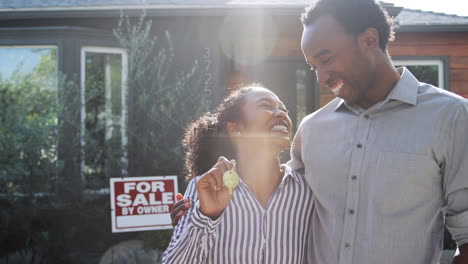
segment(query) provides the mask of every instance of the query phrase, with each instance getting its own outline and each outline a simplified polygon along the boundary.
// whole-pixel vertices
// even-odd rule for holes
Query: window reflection
[[[57,146],[57,132],[58,128],[57,109],[57,48],[52,46],[29,47],[25,46],[15,47],[0,47],[0,130],[0,193],[23,193],[30,194],[40,192],[49,192],[52,187],[51,180],[56,176]]]
[[[123,167],[122,160],[123,155],[122,140],[122,54],[100,52],[86,51],[84,61],[85,61],[84,102],[83,107],[84,112],[83,129],[82,137],[83,153],[84,158],[82,168],[88,188],[99,188],[107,185],[107,181],[111,177],[121,176]]]
[[[308,114],[307,107],[307,99],[308,97],[306,92],[307,82],[307,70],[302,68],[300,68],[296,70],[296,108],[297,112],[296,117],[296,124],[300,124],[303,118]]]
[[[441,88],[447,88],[444,85],[444,66],[443,68],[444,63],[442,60],[434,59],[417,59],[401,60],[397,59],[393,61],[395,67],[399,67],[404,66],[421,82],[428,83]]]

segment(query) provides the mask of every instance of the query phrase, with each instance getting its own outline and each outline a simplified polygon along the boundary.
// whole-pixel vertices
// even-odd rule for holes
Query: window
[[[302,68],[298,68],[296,71],[296,121],[297,127],[301,122],[304,117],[312,111],[307,107],[311,104],[307,101],[311,97],[308,95],[307,86],[310,85],[310,81],[308,81],[307,74],[308,74],[307,69]]]
[[[27,80],[33,84],[39,86],[43,90],[53,91],[55,93],[57,85],[57,48],[53,46],[0,46],[0,56],[2,59],[0,62],[0,74],[2,82],[14,82],[18,83]]]
[[[0,46],[0,110],[0,193],[27,193],[46,192],[50,191],[51,180],[56,176],[57,148],[58,135],[57,137],[58,123],[57,112],[58,108],[57,95],[57,46]]]
[[[410,57],[406,58],[402,57],[401,59],[394,57],[393,62],[396,67],[406,66],[415,76],[419,81],[431,84],[444,89],[448,89],[447,81],[448,81],[445,75],[446,71],[445,66],[446,64],[443,58],[418,58]]]
[[[82,152],[81,173],[82,179],[88,188],[106,187],[109,177],[126,176],[127,160],[126,147],[127,143],[126,124],[127,115],[126,104],[126,78],[127,58],[124,49],[112,48],[84,47],[82,51],[81,103],[81,140]]]

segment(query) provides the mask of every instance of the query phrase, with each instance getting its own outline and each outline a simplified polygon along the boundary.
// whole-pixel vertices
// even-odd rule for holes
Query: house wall
[[[462,96],[468,99],[468,32],[453,33],[443,32],[438,33],[430,32],[411,33],[409,32],[398,32],[395,41],[390,44],[389,51],[392,56],[449,56],[449,90]]]

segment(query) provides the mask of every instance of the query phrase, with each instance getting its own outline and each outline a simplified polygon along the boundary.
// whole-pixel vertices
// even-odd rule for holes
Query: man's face
[[[374,68],[369,57],[365,55],[358,38],[344,32],[343,27],[337,22],[335,18],[329,15],[323,15],[314,22],[304,27],[301,43],[302,50],[308,64],[316,71],[318,82],[328,88],[338,97],[344,99],[347,103],[360,105],[366,101],[367,93],[372,89],[374,81]]]

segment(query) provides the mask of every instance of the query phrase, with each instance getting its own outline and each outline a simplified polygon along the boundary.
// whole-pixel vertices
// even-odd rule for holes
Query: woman
[[[187,148],[186,161],[186,172],[190,181],[185,196],[185,205],[190,199],[194,204],[187,211],[175,228],[172,239],[163,257],[163,263],[305,263],[306,245],[310,227],[309,223],[312,209],[311,192],[302,176],[279,162],[279,154],[290,146],[291,122],[284,105],[274,93],[263,87],[252,85],[234,92],[225,99],[213,114],[207,113],[188,127],[183,145]],[[227,187],[223,185],[223,173],[234,168],[240,177],[240,182],[231,195]]]

